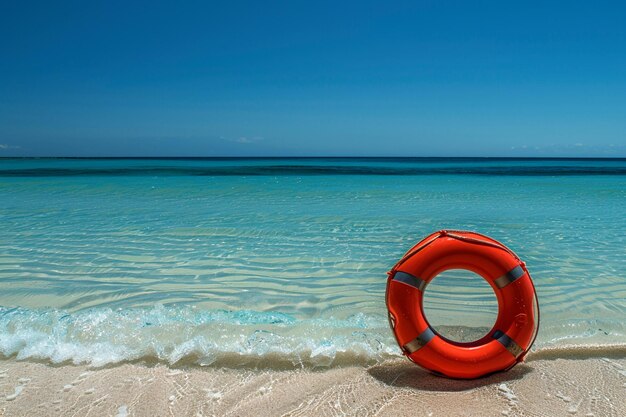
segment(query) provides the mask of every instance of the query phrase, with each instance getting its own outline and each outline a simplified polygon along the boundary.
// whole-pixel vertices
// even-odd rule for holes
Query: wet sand
[[[160,364],[133,363],[95,369],[78,365],[54,365],[8,359],[0,360],[0,416],[269,416],[279,415],[296,416],[364,415],[397,416],[401,415],[424,416],[476,415],[487,416],[507,415],[514,416],[622,416],[626,415],[626,356],[621,348],[590,358],[582,358],[570,352],[569,359],[561,359],[562,352],[540,352],[508,372],[473,381],[450,380],[432,375],[401,358],[370,367],[356,366],[317,370],[305,369],[287,370],[198,367],[173,368]]]

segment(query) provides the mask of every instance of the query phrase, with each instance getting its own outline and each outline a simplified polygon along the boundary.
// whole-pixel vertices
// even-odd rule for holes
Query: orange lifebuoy
[[[430,371],[450,377],[466,379],[479,377],[510,368],[523,359],[535,340],[539,323],[539,313],[536,292],[525,264],[508,248],[496,240],[474,232],[443,230],[428,236],[407,252],[388,274],[386,297],[390,326],[403,353],[413,362]],[[497,319],[492,329],[482,339],[469,343],[456,342],[445,338],[432,329],[423,311],[423,293],[428,283],[439,274],[450,269],[465,269],[482,276],[492,287],[496,295],[499,308]]]

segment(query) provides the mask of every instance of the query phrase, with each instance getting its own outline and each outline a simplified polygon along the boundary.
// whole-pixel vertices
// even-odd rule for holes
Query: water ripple
[[[287,314],[300,324],[315,320],[344,320],[359,313],[384,323],[385,272],[421,237],[441,228],[476,229],[506,243],[527,263],[537,287],[543,319],[538,345],[598,341],[625,343],[623,325],[626,314],[626,233],[626,181],[619,175],[425,175],[306,175],[293,171],[289,175],[217,176],[178,175],[174,176],[0,176],[0,306],[19,307],[31,312],[62,311],[73,317],[87,311],[150,310],[156,304],[171,308],[196,308],[202,311],[250,311]],[[464,302],[453,304],[445,291],[434,294],[435,310],[450,313],[445,326],[459,325],[459,318],[471,310],[480,319],[489,313],[482,295],[467,290]],[[586,161],[579,166],[618,171],[625,168],[626,161]],[[481,163],[469,161],[461,169],[487,169],[493,173],[506,168],[507,161]],[[554,162],[528,168],[538,172],[552,169],[553,163],[572,172],[576,161]],[[393,348],[384,324],[374,335],[386,348]],[[411,169],[412,162],[378,162],[385,169]],[[321,344],[324,340],[302,325],[297,331]],[[21,170],[14,162],[0,161],[0,171]],[[349,337],[353,329],[334,330],[334,337]],[[450,284],[449,292],[463,293],[467,288]],[[446,168],[440,160],[428,168]],[[532,162],[515,161],[515,169]],[[29,169],[43,169],[44,161]],[[234,163],[218,162],[228,169]]]

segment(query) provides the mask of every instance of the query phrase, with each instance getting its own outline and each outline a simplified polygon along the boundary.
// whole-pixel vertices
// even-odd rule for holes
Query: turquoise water
[[[146,359],[172,363],[326,365],[380,361],[400,354],[387,325],[384,299],[386,272],[413,244],[427,234],[443,228],[475,230],[498,239],[516,252],[527,264],[537,287],[542,317],[536,348],[571,345],[626,344],[626,160],[386,159],[227,159],[223,160],[147,159],[0,159],[0,354],[60,363],[70,361],[101,365],[125,360]],[[493,321],[493,294],[484,291],[482,280],[451,273],[429,288],[429,318],[451,333],[488,327]]]

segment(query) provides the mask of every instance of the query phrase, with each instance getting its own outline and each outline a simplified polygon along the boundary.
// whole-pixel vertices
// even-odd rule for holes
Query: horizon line
[[[468,160],[485,159],[514,160],[626,160],[626,156],[523,156],[519,157],[505,156],[396,156],[356,156],[318,155],[304,156],[301,155],[297,156],[0,156],[0,160],[17,159],[99,159],[103,160],[126,159],[140,159],[151,160],[168,159],[172,160],[181,159],[213,160],[226,159],[234,160],[238,159],[242,160],[249,159],[393,159],[416,160],[441,159],[456,159],[460,160],[464,159]]]

